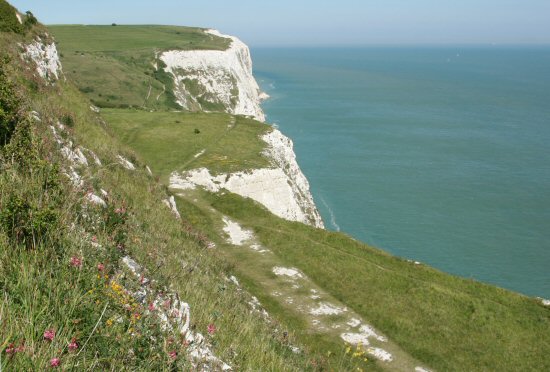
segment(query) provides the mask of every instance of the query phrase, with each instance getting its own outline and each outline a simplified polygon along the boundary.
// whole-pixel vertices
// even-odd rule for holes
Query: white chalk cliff
[[[160,54],[159,58],[167,66],[163,69],[174,77],[175,94],[178,104],[187,110],[208,111],[212,109],[240,115],[251,116],[260,121],[264,121],[265,117],[260,105],[260,98],[265,98],[252,74],[252,63],[249,48],[236,37],[224,35],[215,30],[206,30],[205,32],[214,36],[231,39],[230,47],[226,51],[210,50],[192,50],[188,51],[176,50],[166,51]]]
[[[177,190],[193,189],[200,186],[210,191],[215,192],[225,189],[236,194],[253,199],[263,205],[274,214],[288,220],[301,222],[320,228],[325,227],[309,190],[309,183],[297,164],[291,140],[275,128],[261,138],[268,144],[265,153],[272,161],[272,167],[226,174],[211,175],[207,168],[196,169],[181,173],[173,172],[170,178],[170,188]]]
[[[173,172],[170,179],[170,187],[177,190],[192,189],[200,185],[213,193],[225,189],[239,195],[250,198],[260,203],[277,216],[293,221],[297,221],[320,228],[325,228],[309,189],[309,183],[299,167],[291,140],[275,128],[262,137],[267,146],[264,155],[271,160],[271,167],[226,174],[211,175],[207,168],[196,169],[181,173]],[[206,30],[210,34],[231,39],[231,46],[226,51],[199,50],[195,51],[169,51],[161,54],[160,58],[166,65],[165,71],[172,73],[175,80],[175,94],[180,105],[188,109],[192,103],[197,103],[197,99],[186,88],[186,82],[193,81],[201,86],[205,97],[209,98],[211,103],[223,103],[225,112],[251,116],[260,121],[265,121],[265,116],[259,103],[268,96],[260,91],[258,84],[252,74],[252,63],[248,47],[237,38],[221,34],[214,30]]]

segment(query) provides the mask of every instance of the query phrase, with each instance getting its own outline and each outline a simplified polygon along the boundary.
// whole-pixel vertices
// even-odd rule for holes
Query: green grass
[[[60,49],[64,51],[97,52],[111,52],[145,50],[152,51],[156,50],[160,51],[169,49],[190,50],[196,49],[219,50],[225,50],[229,45],[229,40],[204,33],[205,29],[199,28],[176,26],[136,25],[120,25],[116,26],[104,25],[51,25],[47,27],[52,32],[59,44]]]
[[[157,112],[153,113],[137,110],[104,109],[101,114],[107,121],[109,126],[121,141],[136,151],[142,158],[163,181],[167,181],[171,172],[202,167],[207,167],[213,173],[233,172],[269,166],[269,161],[261,154],[267,144],[259,137],[271,129],[266,125],[251,119],[227,114],[220,114]],[[204,150],[204,155],[194,157]],[[201,133],[194,133],[196,128]]]
[[[199,49],[214,50],[224,50],[228,48],[230,40],[204,33],[204,29],[178,26],[101,26],[61,25],[49,27],[57,41],[65,74],[76,83],[80,90],[84,93],[99,107],[146,107],[150,109],[177,109],[172,92],[172,78],[162,71],[162,67],[155,54],[167,50],[195,50]],[[158,71],[152,66],[157,63]]]

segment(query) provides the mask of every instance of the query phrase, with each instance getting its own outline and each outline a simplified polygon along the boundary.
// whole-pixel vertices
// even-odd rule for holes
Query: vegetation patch
[[[103,110],[103,114],[113,131],[122,142],[134,149],[144,163],[148,164],[163,180],[167,181],[172,172],[205,167],[216,173],[230,173],[250,169],[269,167],[269,161],[261,154],[267,145],[260,137],[270,129],[270,127],[254,120],[226,114],[187,113],[159,112],[152,113],[139,110]],[[195,156],[203,151],[203,155]]]

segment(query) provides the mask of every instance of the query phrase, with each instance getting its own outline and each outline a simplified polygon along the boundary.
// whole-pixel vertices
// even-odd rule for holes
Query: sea
[[[299,164],[310,183],[312,193],[328,229],[344,232],[357,239],[401,257],[427,264],[446,272],[492,284],[531,296],[550,298],[550,47],[546,46],[489,46],[322,48],[253,48],[254,73],[262,89],[272,97],[263,104],[268,120],[293,140]]]

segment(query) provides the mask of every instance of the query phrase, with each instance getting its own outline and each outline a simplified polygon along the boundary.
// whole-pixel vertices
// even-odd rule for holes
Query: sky
[[[236,35],[251,46],[339,46],[387,44],[550,44],[550,0],[340,0],[336,1],[318,0],[280,0],[270,1],[248,0],[154,0],[8,0],[21,11],[31,10],[40,21],[46,24],[167,24],[215,28],[224,33]]]

